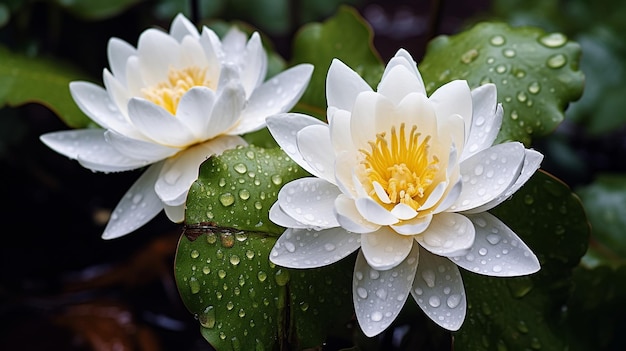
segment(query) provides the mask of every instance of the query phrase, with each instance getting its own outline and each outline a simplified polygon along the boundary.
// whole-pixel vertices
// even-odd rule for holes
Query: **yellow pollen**
[[[382,205],[388,208],[392,208],[399,203],[403,203],[417,210],[421,205],[428,189],[439,169],[439,159],[434,155],[430,161],[428,155],[430,136],[420,139],[421,134],[417,132],[417,126],[413,126],[409,134],[405,134],[405,124],[401,123],[399,132],[397,132],[395,126],[391,128],[389,139],[385,132],[376,135],[376,140],[369,142],[372,151],[359,150],[365,157],[362,163],[365,167],[368,182],[367,189],[370,195]],[[374,187],[374,181],[379,184],[387,195],[388,199],[379,197]]]
[[[204,86],[211,87],[209,82],[206,77],[207,69],[194,66],[181,69],[169,68],[167,79],[151,87],[142,89],[145,98],[162,107],[174,115],[180,100],[183,95],[194,86]]]

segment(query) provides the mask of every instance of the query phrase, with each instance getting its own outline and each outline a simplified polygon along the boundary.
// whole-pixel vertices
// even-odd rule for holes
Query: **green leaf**
[[[295,38],[292,64],[303,63],[312,63],[315,68],[308,87],[296,108],[324,120],[327,106],[326,101],[325,88],[327,72],[333,59],[339,59],[358,73],[372,86],[378,83],[382,74],[384,67],[378,54],[373,46],[373,33],[369,26],[355,9],[342,5],[335,16],[322,23],[313,23],[303,26]]]
[[[186,204],[186,224],[211,223],[215,226],[270,233],[276,235],[281,234],[283,229],[270,221],[268,217],[269,209],[276,200],[279,189],[283,184],[307,174],[280,149],[264,149],[252,145],[225,151],[222,155],[210,158],[201,165],[199,177],[191,187]]]
[[[571,281],[572,271],[586,250],[589,233],[589,228],[581,202],[566,185],[542,172],[538,172],[508,201],[491,211],[518,234],[539,258],[541,269],[538,273],[528,276],[512,278],[488,277],[462,271],[469,306],[467,317],[461,329],[455,336],[455,350],[563,350],[567,347],[562,308],[568,300],[572,285]]]
[[[127,9],[141,2],[143,0],[73,0],[69,1],[65,0],[56,0],[57,4],[79,17],[89,20],[101,20],[113,17],[123,12]]]
[[[626,175],[621,174],[619,175],[601,175],[591,184],[576,190],[585,206],[591,224],[593,236],[595,240],[594,244],[607,260],[626,259]]]
[[[237,231],[212,227],[189,225],[180,240],[175,261],[175,273],[179,292],[186,307],[198,318],[203,336],[216,350],[271,350],[277,348],[283,350],[298,350],[320,346],[329,334],[340,332],[350,320],[353,313],[352,304],[346,302],[351,298],[351,278],[355,255],[345,259],[336,264],[318,269],[297,270],[278,267],[269,262],[269,253],[277,238],[262,233]]]
[[[481,23],[464,32],[453,36],[439,36],[429,43],[426,54],[419,67],[427,86],[429,94],[442,85],[452,80],[459,79],[467,80],[472,88],[490,82],[496,84],[498,91],[498,99],[504,106],[504,117],[502,127],[497,142],[508,140],[518,140],[529,146],[533,136],[544,136],[553,131],[564,118],[563,112],[568,103],[579,98],[582,93],[584,76],[578,69],[579,58],[581,53],[580,46],[559,33],[547,33],[538,28],[530,27],[514,28],[502,23]]]
[[[29,103],[39,103],[49,108],[55,113],[69,126],[75,128],[85,127],[91,122],[76,105],[69,92],[69,83],[74,80],[84,79],[84,76],[75,70],[61,63],[51,59],[39,58],[34,58],[12,52],[5,48],[0,46],[0,97],[0,106],[8,105],[14,107]]]

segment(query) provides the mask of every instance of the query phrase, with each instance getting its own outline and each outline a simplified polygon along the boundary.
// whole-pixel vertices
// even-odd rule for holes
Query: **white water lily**
[[[94,171],[111,172],[125,171],[149,166],[117,205],[103,234],[104,239],[116,238],[133,231],[145,224],[164,209],[170,220],[180,223],[184,218],[185,202],[189,188],[198,175],[199,164],[210,156],[246,143],[239,135],[265,128],[266,116],[288,111],[294,106],[306,88],[313,69],[312,65],[304,64],[293,67],[264,82],[267,71],[267,57],[257,32],[248,40],[244,33],[234,28],[229,31],[222,40],[209,28],[204,27],[201,34],[191,22],[179,14],[173,21],[169,33],[154,29],[145,30],[139,38],[137,48],[120,39],[112,38],[108,44],[108,55],[111,71],[105,68],[103,72],[104,88],[88,82],[71,82],[70,87],[71,94],[81,110],[104,129],[87,129],[56,132],[42,135],[41,140],[55,151],[78,161],[85,167]]]
[[[310,268],[328,265],[349,255],[360,248],[353,274],[353,301],[360,326],[368,337],[379,334],[394,321],[410,293],[425,313],[437,324],[449,330],[459,329],[466,315],[466,297],[458,266],[473,272],[493,276],[516,276],[534,273],[540,268],[537,258],[518,236],[496,217],[486,212],[507,199],[523,185],[539,167],[543,156],[515,141],[492,145],[500,128],[503,110],[497,100],[495,84],[488,84],[471,91],[466,81],[453,81],[441,87],[428,97],[416,64],[407,51],[400,49],[387,65],[376,92],[355,72],[337,59],[332,62],[327,78],[328,124],[306,115],[288,113],[268,117],[268,128],[279,144],[292,159],[314,176],[293,180],[280,190],[277,201],[270,210],[270,220],[288,229],[280,236],[270,254],[271,261],[278,265],[295,268]]]

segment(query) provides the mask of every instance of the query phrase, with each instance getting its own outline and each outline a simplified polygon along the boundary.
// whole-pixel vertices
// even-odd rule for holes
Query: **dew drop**
[[[234,307],[234,305],[232,301],[228,301],[226,305],[226,307],[229,311],[233,309]]]
[[[243,174],[247,172],[247,168],[245,164],[241,163],[237,163],[239,164],[235,164],[233,167],[236,172],[240,174]]]
[[[226,277],[226,271],[222,269],[221,268],[218,272],[219,279],[220,278],[222,279]]]
[[[529,330],[528,327],[524,321],[520,320],[519,322],[518,320],[517,327],[518,331],[525,334],[528,333]]]
[[[240,263],[240,259],[239,256],[235,255],[231,255],[229,260],[231,264],[236,266],[237,265]]]
[[[439,297],[437,296],[432,296],[429,298],[429,302],[430,306],[431,306],[436,308],[440,306],[441,302]]]
[[[242,308],[241,308],[238,313],[238,316],[241,318],[245,317],[246,314],[244,309]]]
[[[539,83],[537,82],[531,82],[528,87],[528,91],[532,94],[536,94],[540,92],[541,88]]]
[[[365,299],[366,299],[368,295],[367,290],[361,287],[360,287],[358,288],[357,289],[357,294],[360,298]]]
[[[204,266],[202,270],[203,274],[207,275],[208,274],[212,271],[211,270],[209,266]]]
[[[532,195],[528,194],[526,194],[524,198],[524,203],[528,205],[532,205],[534,203],[534,199]]]
[[[382,300],[385,300],[387,297],[387,291],[385,289],[381,288],[376,291],[376,296]]]
[[[271,178],[272,183],[276,185],[280,185],[282,182],[282,176],[278,174],[274,174],[276,175],[272,175]]]
[[[209,306],[204,309],[204,310],[199,316],[199,321],[202,326],[210,329],[214,328],[216,320],[215,311],[214,306]]]
[[[285,249],[289,252],[294,253],[296,249],[295,245],[291,242],[289,241],[285,241],[287,242],[284,242]]]
[[[503,52],[503,56],[510,58],[515,57],[516,53],[515,50],[508,48],[510,49],[504,49]]]
[[[502,74],[506,72],[507,70],[506,66],[504,65],[500,65],[496,66],[496,69],[495,69],[497,73]]]
[[[262,208],[262,203],[258,201],[257,200],[254,204],[254,206],[257,210],[261,210]]]
[[[501,239],[502,238],[498,235],[494,234],[491,234],[487,235],[486,239],[490,244],[495,245],[499,243]]]
[[[246,152],[246,157],[248,157],[250,159],[254,159],[255,157],[255,153],[252,151],[250,150]]]
[[[246,253],[246,257],[249,259],[253,259],[255,255],[254,251],[251,250],[247,250]]]
[[[478,252],[481,256],[485,256],[488,252],[489,251],[485,248],[480,248]]]
[[[551,33],[540,38],[539,41],[542,44],[547,47],[554,48],[562,46],[566,43],[567,39],[564,34],[558,33]]]
[[[260,271],[257,273],[257,277],[260,282],[264,282],[266,280],[267,276],[266,272]]]
[[[218,184],[220,187],[224,187],[226,183],[226,180],[224,178],[220,178],[219,182],[218,180]]]
[[[248,190],[244,189],[243,189],[239,191],[239,196],[242,200],[246,200],[250,198],[250,192]]]
[[[548,67],[555,69],[563,67],[566,63],[567,61],[566,57],[562,54],[556,54],[549,57],[547,63]]]
[[[426,283],[428,287],[433,288],[435,285],[435,273],[431,270],[424,270],[426,271],[422,272],[422,277],[423,279]]]
[[[383,316],[382,312],[376,311],[372,313],[370,319],[375,322],[378,322],[382,320]]]
[[[190,254],[191,258],[195,259],[199,257],[199,253],[198,251],[194,249],[195,250],[192,250]]]
[[[495,35],[497,36],[493,36],[490,40],[491,45],[496,46],[500,46],[504,45],[506,41],[504,37],[500,35]]]
[[[330,243],[327,243],[324,245],[324,249],[329,252],[335,250],[335,248],[336,248],[334,244]]]
[[[446,303],[449,308],[455,308],[460,304],[461,300],[461,295],[457,294],[452,294],[447,298]]]
[[[517,94],[517,99],[518,101],[523,103],[527,101],[528,97],[525,92],[521,91]]]
[[[190,290],[192,294],[197,294],[200,290],[200,284],[196,278],[195,277],[191,277],[189,280],[189,284]]]
[[[226,207],[230,206],[234,203],[235,199],[235,198],[231,193],[227,192],[228,193],[224,193],[219,196],[219,201],[222,205]]]
[[[468,64],[472,62],[477,58],[479,54],[478,50],[474,49],[470,49],[470,50],[464,53],[461,57],[461,61],[466,64]]]

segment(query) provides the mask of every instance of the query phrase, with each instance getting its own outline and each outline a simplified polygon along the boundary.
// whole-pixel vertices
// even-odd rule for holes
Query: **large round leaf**
[[[472,88],[487,83],[495,83],[498,89],[498,100],[503,104],[505,116],[497,141],[516,140],[530,145],[533,136],[543,136],[553,131],[564,118],[563,112],[568,103],[579,98],[582,94],[584,75],[578,70],[579,58],[581,53],[579,44],[567,40],[562,33],[547,33],[537,27],[521,27],[515,28],[503,23],[479,23],[472,28],[454,36],[440,36],[429,43],[426,54],[419,67],[427,86],[427,91],[431,93],[440,86],[454,79],[466,79]]]

